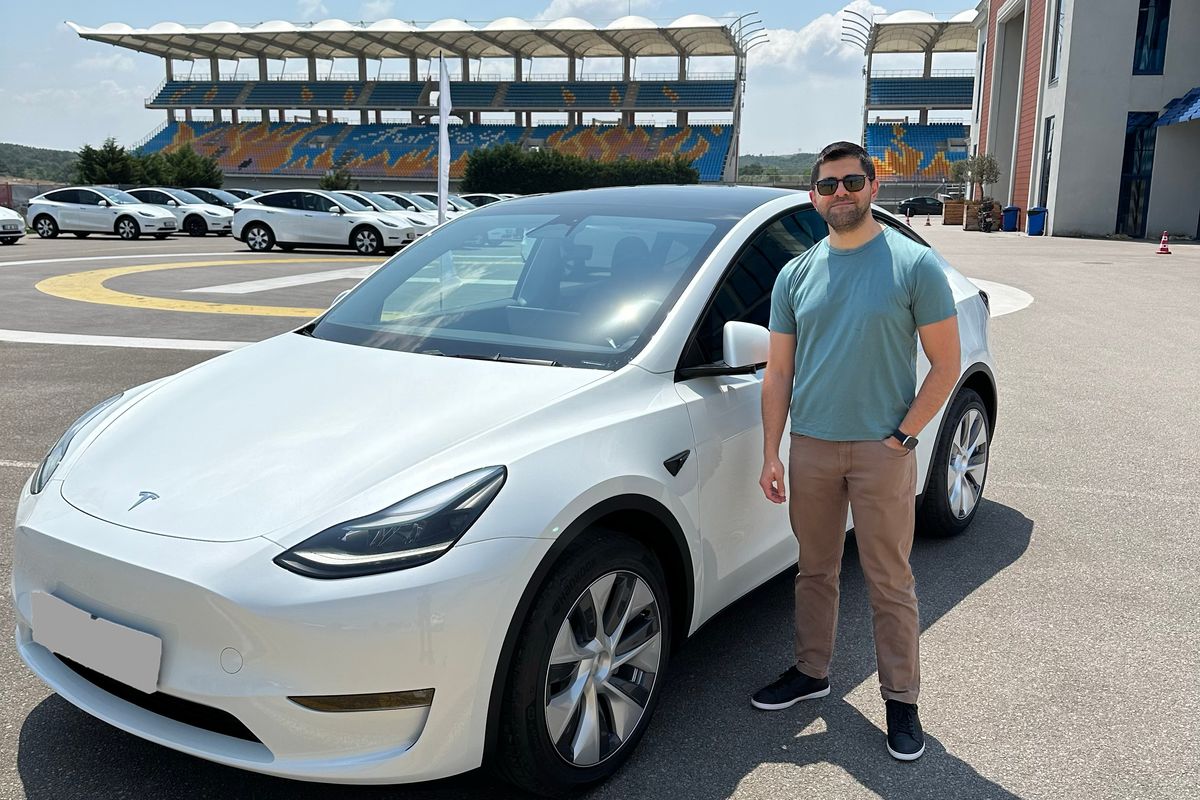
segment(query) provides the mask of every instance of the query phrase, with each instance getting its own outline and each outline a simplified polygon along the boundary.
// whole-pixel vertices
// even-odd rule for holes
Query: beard
[[[863,223],[870,210],[870,198],[861,204],[857,200],[845,201],[827,208],[821,215],[832,229],[840,233],[844,233],[853,230]]]

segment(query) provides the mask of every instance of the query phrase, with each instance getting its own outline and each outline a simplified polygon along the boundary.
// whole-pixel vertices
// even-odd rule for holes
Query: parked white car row
[[[363,255],[373,255],[398,250],[418,237],[417,218],[407,211],[380,211],[377,206],[355,196],[366,193],[334,192],[322,190],[283,190],[263,194],[240,203],[234,208],[233,235],[254,251],[265,252],[276,246],[283,250],[290,250],[298,246],[313,247],[350,248]],[[422,216],[419,222],[422,233],[433,228]]]
[[[13,244],[19,239],[25,235],[25,222],[19,213],[8,208],[0,206],[0,243],[7,245]]]

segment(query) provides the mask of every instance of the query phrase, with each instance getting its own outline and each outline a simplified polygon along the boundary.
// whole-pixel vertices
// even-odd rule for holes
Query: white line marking
[[[162,253],[154,255],[128,255],[77,257],[11,261],[0,260],[0,266],[13,266],[47,264],[81,261],[93,261],[139,259],[157,258],[162,259],[185,258],[208,256],[223,258],[229,256],[260,256],[263,254],[250,252],[218,253],[208,252],[210,253]]]
[[[232,294],[238,295],[344,279],[363,279],[372,273],[377,267],[367,266],[264,279],[189,289],[184,291],[197,293]]]
[[[252,343],[250,342],[113,336],[7,330],[0,329],[0,341],[41,344],[54,344],[153,349],[204,351],[229,351]]]
[[[37,467],[37,463],[18,461],[0,460],[0,468],[6,467],[10,468],[27,469],[33,469]]]

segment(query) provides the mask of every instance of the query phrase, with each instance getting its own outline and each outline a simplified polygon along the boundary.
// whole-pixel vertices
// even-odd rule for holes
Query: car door
[[[99,193],[89,189],[78,189],[77,194],[78,203],[72,205],[70,213],[72,217],[70,228],[74,230],[100,232],[114,232],[117,215],[117,209],[112,206],[110,202]]]
[[[349,241],[350,225],[346,218],[345,214],[330,212],[330,207],[341,207],[338,203],[329,198],[314,192],[301,192],[305,241],[329,245],[347,245]]]
[[[797,552],[789,522],[787,506],[768,502],[758,484],[762,466],[761,396],[763,368],[752,375],[692,378],[675,383],[693,424],[700,481],[700,516],[704,571],[702,607],[706,618],[794,562]],[[757,233],[739,255],[711,299],[686,348],[680,366],[698,366],[723,362],[723,327],[730,320],[768,326],[771,294],[777,274],[784,266],[826,235],[826,224],[812,208],[786,214]],[[787,441],[781,454],[785,461]]]
[[[74,230],[70,221],[76,213],[75,205],[77,205],[78,195],[77,191],[72,189],[63,189],[44,194],[45,209],[55,220],[60,230]]]
[[[255,215],[260,217],[271,229],[277,241],[284,242],[300,242],[307,241],[303,235],[303,215],[300,192],[280,192],[258,197],[252,206]]]

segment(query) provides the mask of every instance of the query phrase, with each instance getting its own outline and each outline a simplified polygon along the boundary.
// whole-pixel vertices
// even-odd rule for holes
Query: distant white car
[[[412,211],[419,211],[432,214],[433,218],[437,219],[437,202],[432,202],[424,197],[413,193],[392,191],[388,190],[375,193],[394,201],[404,209]],[[447,210],[447,219],[452,219],[461,214],[451,206]]]
[[[69,187],[48,192],[31,199],[26,215],[29,225],[42,238],[55,238],[62,232],[69,232],[80,238],[96,233],[114,234],[125,240],[134,240],[144,233],[163,239],[178,230],[178,221],[170,211],[144,202],[126,192],[106,187]]]
[[[228,188],[226,189],[222,190],[241,199],[249,199],[263,194],[264,192],[256,189],[234,188]]]
[[[215,233],[219,235],[229,235],[232,226],[233,212],[230,208],[208,202],[189,192],[181,189],[158,187],[131,189],[128,193],[146,203],[160,207],[172,213],[179,224],[181,230],[191,236],[203,236],[208,233]]]
[[[418,236],[424,235],[437,226],[437,219],[436,212],[418,211],[408,210],[392,199],[377,193],[358,190],[345,190],[332,193],[340,198],[346,196],[365,204],[377,211],[388,214],[404,223],[412,226]]]
[[[207,188],[199,187],[190,187],[185,190],[207,203],[227,208],[232,212],[233,207],[246,198],[222,189]]]
[[[460,196],[465,200],[478,207],[480,207],[508,199],[505,195],[489,193],[471,193]]]
[[[25,221],[19,213],[8,208],[0,206],[0,243],[7,245],[15,244],[17,240],[25,235]]]
[[[466,213],[476,209],[478,206],[456,194],[448,194],[448,210],[451,209],[459,213]],[[437,193],[421,192],[416,193],[416,195],[425,199],[432,203],[436,209],[438,201]]]
[[[297,246],[314,247],[351,248],[364,255],[374,255],[399,249],[417,238],[414,227],[348,196],[341,196],[324,190],[286,190],[266,193],[240,203],[235,207],[232,232],[235,238],[246,243],[251,250],[263,252],[277,245],[281,250],[290,250]]]

